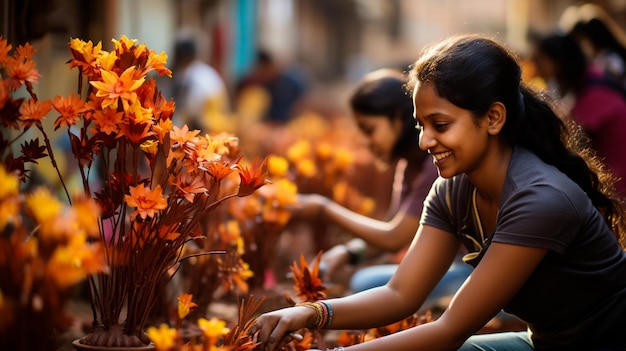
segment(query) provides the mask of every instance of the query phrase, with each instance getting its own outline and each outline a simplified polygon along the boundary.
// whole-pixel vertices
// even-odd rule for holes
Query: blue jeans
[[[529,336],[528,332],[524,331],[519,332],[507,332],[488,334],[475,335],[470,337],[457,351],[533,351],[534,348]]]
[[[441,280],[431,293],[422,307],[427,309],[434,305],[440,299],[454,295],[465,280],[471,273],[473,269],[470,265],[457,261],[455,261]],[[355,272],[350,281],[350,287],[353,292],[357,292],[384,285],[388,282],[397,269],[397,265],[391,264],[386,265],[379,265],[366,267]]]

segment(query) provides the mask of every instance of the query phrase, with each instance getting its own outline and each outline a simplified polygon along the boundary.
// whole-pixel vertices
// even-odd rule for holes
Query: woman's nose
[[[422,128],[418,137],[418,145],[421,149],[425,151],[431,148],[435,145],[436,141],[428,131],[424,128]]]

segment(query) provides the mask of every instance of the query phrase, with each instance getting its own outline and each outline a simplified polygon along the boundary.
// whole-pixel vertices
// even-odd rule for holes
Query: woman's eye
[[[445,130],[449,125],[449,123],[435,123],[434,125],[435,129],[440,130],[438,131]]]

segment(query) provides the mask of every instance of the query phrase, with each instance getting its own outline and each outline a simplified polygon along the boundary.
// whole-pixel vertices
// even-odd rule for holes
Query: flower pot
[[[155,350],[155,346],[151,344],[144,346],[132,346],[120,347],[100,346],[96,346],[88,345],[80,343],[80,339],[77,339],[72,342],[72,344],[77,351],[151,351]]]

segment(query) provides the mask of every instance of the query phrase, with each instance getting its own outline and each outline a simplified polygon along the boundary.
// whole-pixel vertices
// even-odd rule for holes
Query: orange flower
[[[182,145],[189,142],[193,143],[200,131],[196,130],[190,131],[188,126],[186,125],[180,128],[174,125],[170,133],[170,137],[172,142],[176,142]]]
[[[26,82],[33,84],[37,84],[40,75],[35,67],[35,62],[29,59],[23,60],[15,60],[11,61],[11,64],[5,66],[6,75],[10,78],[11,84],[10,88],[15,89]]]
[[[136,123],[131,119],[121,125],[121,132],[131,143],[135,145],[139,145],[147,139],[155,134],[151,129],[151,127],[149,124],[141,123]]]
[[[145,76],[135,80],[135,67],[128,67],[119,77],[115,72],[103,70],[101,70],[102,81],[90,81],[90,84],[96,88],[97,90],[96,96],[104,98],[101,106],[103,109],[110,106],[117,110],[119,100],[121,99],[124,110],[126,111],[131,104],[134,103],[137,98],[135,91],[145,82]]]
[[[167,196],[163,197],[161,185],[159,185],[153,190],[145,187],[142,182],[135,187],[129,187],[130,195],[125,195],[126,204],[137,209],[130,214],[131,221],[135,221],[134,220],[138,214],[144,220],[148,217],[154,217],[156,211],[167,208]]]
[[[205,186],[204,180],[199,176],[194,176],[188,173],[180,176],[177,180],[177,186],[180,191],[185,199],[193,204],[196,194],[201,194],[209,191]]]
[[[0,38],[0,65],[3,65],[10,61],[10,58],[9,53],[12,49],[12,45],[7,43],[9,42],[6,39]]]
[[[209,162],[207,169],[208,173],[215,178],[215,180],[219,182],[220,180],[224,179],[234,171],[233,167],[227,162],[220,160],[213,162]]]
[[[109,108],[104,109],[96,109],[93,115],[93,118],[98,131],[102,132],[108,135],[112,134],[116,134],[120,132],[120,126],[123,122],[124,112],[117,112],[116,110]]]
[[[259,188],[266,184],[271,182],[265,178],[266,174],[265,167],[267,159],[265,159],[259,164],[259,159],[256,157],[250,167],[240,166],[239,169],[240,180],[241,180],[238,193],[238,196],[247,196],[253,193]]]
[[[192,308],[197,307],[196,303],[192,302],[193,294],[181,293],[178,298],[178,316],[180,320],[184,319],[190,312]]]
[[[22,125],[27,128],[35,124],[39,124],[44,119],[46,114],[51,110],[51,102],[48,100],[43,101],[36,100],[31,98],[23,103],[20,109],[20,120],[22,121]]]
[[[171,119],[167,119],[163,120],[161,118],[153,127],[154,132],[155,132],[160,143],[163,143],[165,139],[165,136],[171,131],[172,127],[172,123]]]
[[[327,288],[322,283],[322,281],[319,277],[319,265],[322,252],[320,251],[317,255],[314,264],[313,271],[310,270],[307,262],[302,254],[300,256],[300,264],[301,268],[294,262],[291,267],[291,270],[293,274],[294,286],[297,296],[301,297],[305,301],[314,302],[325,298]]]
[[[81,114],[87,109],[84,101],[80,99],[80,97],[75,95],[71,93],[68,98],[56,95],[52,102],[52,106],[61,114],[54,123],[55,127],[55,130],[61,127],[65,126],[69,127],[73,125],[80,120]]]

